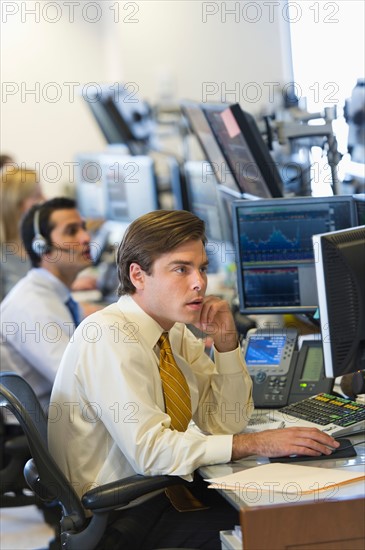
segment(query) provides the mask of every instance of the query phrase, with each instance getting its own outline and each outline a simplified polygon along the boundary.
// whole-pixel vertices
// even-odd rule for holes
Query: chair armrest
[[[85,508],[94,511],[104,511],[108,509],[114,509],[125,506],[135,499],[152,492],[174,485],[186,484],[187,482],[178,476],[160,475],[162,476],[150,476],[134,475],[99,487],[91,490],[84,494],[82,498],[82,503]]]

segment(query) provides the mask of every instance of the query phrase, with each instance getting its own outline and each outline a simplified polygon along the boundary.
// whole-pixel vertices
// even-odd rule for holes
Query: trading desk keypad
[[[357,403],[351,400],[334,396],[329,394],[322,393],[299,402],[286,406],[280,410],[281,413],[290,415],[300,419],[316,423],[320,425],[326,425],[330,423],[343,427],[350,426],[358,422],[365,420],[365,405]]]

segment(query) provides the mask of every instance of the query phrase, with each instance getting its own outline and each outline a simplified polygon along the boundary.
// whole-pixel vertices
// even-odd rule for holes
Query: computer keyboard
[[[325,393],[321,393],[316,395],[286,406],[278,410],[270,411],[268,415],[270,422],[283,422],[285,427],[315,427],[330,434],[332,436],[342,436],[363,431],[365,430],[365,405],[348,399],[339,397]]]

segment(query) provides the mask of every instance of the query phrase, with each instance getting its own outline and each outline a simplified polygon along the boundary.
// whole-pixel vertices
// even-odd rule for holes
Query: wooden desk
[[[308,502],[310,503],[323,501],[349,499],[356,498],[360,498],[365,496],[365,481],[361,481],[354,483],[303,495],[299,493],[293,494],[285,494],[272,492],[264,493],[235,490],[220,490],[221,494],[239,511],[243,508],[283,504],[291,504]],[[352,458],[336,459],[316,460],[304,462],[298,462],[297,464],[331,469],[336,468],[350,468],[355,472],[365,473],[365,442],[355,447],[358,455]],[[255,467],[269,462],[268,458],[258,457],[251,457],[232,463],[203,467],[199,469],[200,475],[204,478],[213,478],[231,474],[240,470]],[[352,443],[363,441],[365,437],[364,433],[348,437]]]
[[[293,494],[247,492],[243,493],[238,490],[220,490],[221,494],[239,511],[242,530],[244,550],[365,550],[365,482],[363,481],[305,495]],[[355,472],[365,473],[365,442],[355,446],[358,456],[342,459],[329,459],[300,462],[296,464],[327,468],[350,468]],[[213,478],[231,474],[235,472],[269,463],[268,459],[261,457],[250,457],[233,463],[212,466],[200,468],[199,471],[203,478]],[[364,433],[348,437],[352,443],[364,441]]]
[[[278,550],[365,550],[365,498],[301,503],[246,508],[241,510],[241,524],[244,550],[261,550],[265,549]]]

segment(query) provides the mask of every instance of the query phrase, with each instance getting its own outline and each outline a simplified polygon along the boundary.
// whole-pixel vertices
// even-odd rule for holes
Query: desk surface
[[[241,490],[223,490],[219,492],[238,510],[245,507],[300,502],[312,502],[317,501],[346,499],[365,496],[365,481],[363,480],[358,482],[312,493],[303,495],[299,492],[296,494],[287,494],[273,492],[265,493],[258,491],[249,492]],[[349,458],[306,461],[296,463],[304,466],[321,467],[329,469],[338,468],[345,469],[350,468],[355,472],[365,473],[365,442],[355,447],[358,456]],[[231,474],[241,470],[255,467],[269,463],[269,458],[253,456],[239,461],[226,464],[202,467],[198,471],[203,478],[210,478],[219,477]],[[363,433],[348,437],[352,443],[364,441],[365,434]]]

